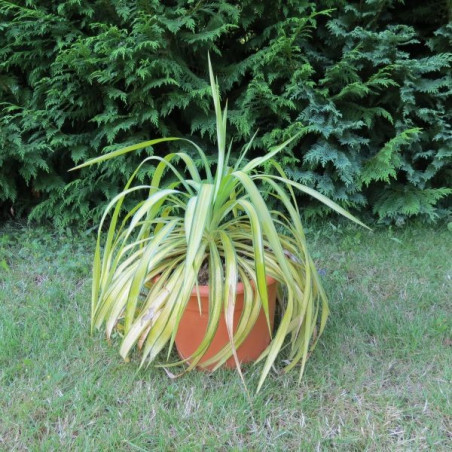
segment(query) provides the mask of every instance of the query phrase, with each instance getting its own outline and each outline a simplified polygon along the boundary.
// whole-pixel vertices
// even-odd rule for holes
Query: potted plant
[[[214,172],[202,149],[189,139],[163,138],[145,142],[106,154],[80,165],[76,169],[108,160],[127,153],[163,142],[178,140],[194,148],[204,165],[200,171],[189,154],[182,152],[171,153],[164,157],[152,156],[144,159],[128,181],[123,191],[111,200],[105,211],[100,224],[93,268],[91,324],[93,329],[105,325],[108,338],[116,328],[123,337],[119,352],[125,359],[136,345],[142,350],[142,364],[152,362],[167,345],[170,351],[175,342],[183,361],[189,371],[196,366],[214,369],[226,363],[240,369],[240,362],[251,360],[265,360],[258,387],[258,391],[287,338],[290,349],[286,371],[301,363],[300,379],[307,359],[324,328],[328,314],[327,298],[308,250],[293,189],[307,193],[353,221],[362,224],[342,208],[315,190],[290,180],[281,167],[273,158],[293,140],[296,135],[260,157],[245,161],[253,140],[245,147],[235,162],[231,164],[231,144],[227,145],[226,134],[227,105],[222,112],[219,92],[209,60],[209,73],[216,118],[218,154]],[[137,172],[150,162],[157,162],[150,184],[133,185]],[[125,197],[136,191],[144,191],[147,196],[121,217]],[[281,309],[281,319],[273,332],[275,297]],[[281,210],[271,210],[265,200],[269,197],[276,199]],[[166,184],[161,182],[165,171],[171,172],[176,180]],[[104,224],[110,215],[109,225],[101,253]],[[183,162],[186,172],[179,172],[175,162]],[[194,321],[194,325],[185,326],[186,319]],[[258,171],[265,164],[271,171]],[[263,187],[267,194],[265,198],[258,187]]]

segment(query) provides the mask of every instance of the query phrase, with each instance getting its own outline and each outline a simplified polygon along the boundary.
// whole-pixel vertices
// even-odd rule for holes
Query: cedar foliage
[[[65,0],[57,3],[49,0],[0,1],[0,203],[8,210],[12,205],[17,213],[31,211],[31,219],[52,219],[56,225],[85,224],[96,221],[106,201],[116,194],[142,156],[135,154],[99,167],[68,174],[67,169],[100,153],[158,136],[186,136],[191,134],[214,155],[214,125],[207,74],[207,51],[211,53],[213,64],[228,104],[235,154],[257,129],[255,154],[301,130],[305,133],[279,159],[294,180],[306,183],[348,208],[370,208],[379,219],[400,222],[416,214],[432,220],[446,214],[452,174],[451,54],[452,26],[449,0],[400,2],[395,0],[333,1],[185,1]],[[323,214],[321,206],[299,199],[306,215]],[[157,147],[144,152],[166,154],[167,148]],[[153,170],[149,168],[139,176],[146,178]]]

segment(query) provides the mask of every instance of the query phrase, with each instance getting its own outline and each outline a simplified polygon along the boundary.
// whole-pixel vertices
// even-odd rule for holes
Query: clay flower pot
[[[199,291],[201,303],[201,312],[200,312],[196,290],[194,289],[183,314],[181,318],[175,340],[177,350],[182,359],[189,359],[201,343],[204,337],[207,328],[209,316],[209,286],[200,286]],[[240,363],[245,363],[255,361],[270,343],[271,338],[264,312],[262,309],[252,329],[247,337],[237,349],[238,358]],[[214,368],[215,364],[203,366],[204,362],[216,355],[229,341],[224,312],[220,318],[217,331],[210,345],[199,362],[198,367],[209,370]],[[267,282],[270,324],[273,330],[277,290],[277,281],[267,276]],[[236,331],[243,309],[243,296],[244,288],[243,283],[238,283],[234,317],[234,332]],[[232,356],[223,365],[228,368],[236,368],[235,360]]]

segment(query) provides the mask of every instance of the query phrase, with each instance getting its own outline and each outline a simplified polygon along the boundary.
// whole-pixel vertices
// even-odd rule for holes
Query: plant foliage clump
[[[198,282],[200,270],[205,261],[208,265],[208,319],[204,336],[200,342],[194,344],[194,352],[176,364],[188,363],[188,371],[199,365],[213,365],[216,369],[233,356],[236,366],[242,377],[238,349],[246,338],[256,333],[252,331],[260,312],[264,312],[271,335],[270,305],[267,280],[268,275],[282,286],[279,296],[283,314],[274,335],[258,358],[266,360],[257,389],[261,387],[286,339],[290,337],[289,370],[301,362],[300,380],[307,360],[324,328],[328,314],[327,299],[313,261],[307,249],[304,232],[294,195],[294,188],[312,196],[356,223],[363,224],[329,199],[310,188],[289,180],[281,166],[272,159],[293,140],[295,136],[272,149],[266,155],[245,161],[253,140],[241,151],[237,162],[231,166],[232,143],[227,147],[227,105],[222,112],[218,87],[209,61],[210,83],[215,110],[218,151],[216,170],[212,172],[204,151],[190,140],[179,139],[194,148],[203,165],[200,172],[187,152],[170,153],[164,158],[152,156],[144,159],[127,183],[123,191],[112,199],[105,211],[99,229],[93,268],[92,311],[92,328],[105,325],[108,338],[116,326],[123,334],[120,352],[125,359],[137,343],[142,350],[142,364],[152,362],[169,342],[169,350],[177,340],[177,332],[188,301],[196,292],[200,303]],[[76,169],[107,161],[151,145],[179,141],[172,136],[133,145],[90,160]],[[214,340],[221,317],[225,323],[229,342],[206,361],[200,362]],[[137,190],[148,192],[147,198],[130,209],[122,222],[118,221],[123,202],[132,193]],[[141,166],[151,162],[158,164],[150,184],[134,185],[135,177]],[[285,211],[270,209],[256,186],[257,181],[267,186],[267,194],[277,199]],[[238,322],[234,322],[239,279],[243,285],[243,311]],[[104,220],[112,216],[102,252],[101,247]],[[173,164],[177,160],[182,161],[191,178],[185,178]],[[177,180],[167,185],[161,181],[164,171],[172,172]],[[272,164],[278,175],[273,176],[261,170],[265,163]],[[196,330],[200,329],[199,320],[190,326]]]

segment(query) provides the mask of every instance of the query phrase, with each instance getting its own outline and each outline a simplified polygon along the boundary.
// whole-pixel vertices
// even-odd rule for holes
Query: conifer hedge
[[[451,51],[452,31],[451,0],[405,2],[394,0],[337,1],[171,0],[135,0],[55,1],[48,0],[0,1],[0,204],[4,211],[27,214],[35,220],[51,219],[56,225],[86,225],[97,219],[107,200],[119,191],[142,155],[131,155],[99,167],[68,174],[68,168],[100,153],[158,136],[191,136],[214,157],[214,122],[207,75],[207,54],[209,50],[223,97],[229,101],[230,132],[236,151],[258,130],[255,153],[261,153],[301,129],[304,133],[279,159],[294,180],[306,183],[348,208],[367,209],[382,221],[403,222],[406,217],[420,215],[431,221],[449,213],[452,174]],[[299,199],[306,215],[322,214],[321,206]],[[169,150],[162,146],[142,152],[164,154]],[[151,167],[140,175],[141,179],[153,172]]]

